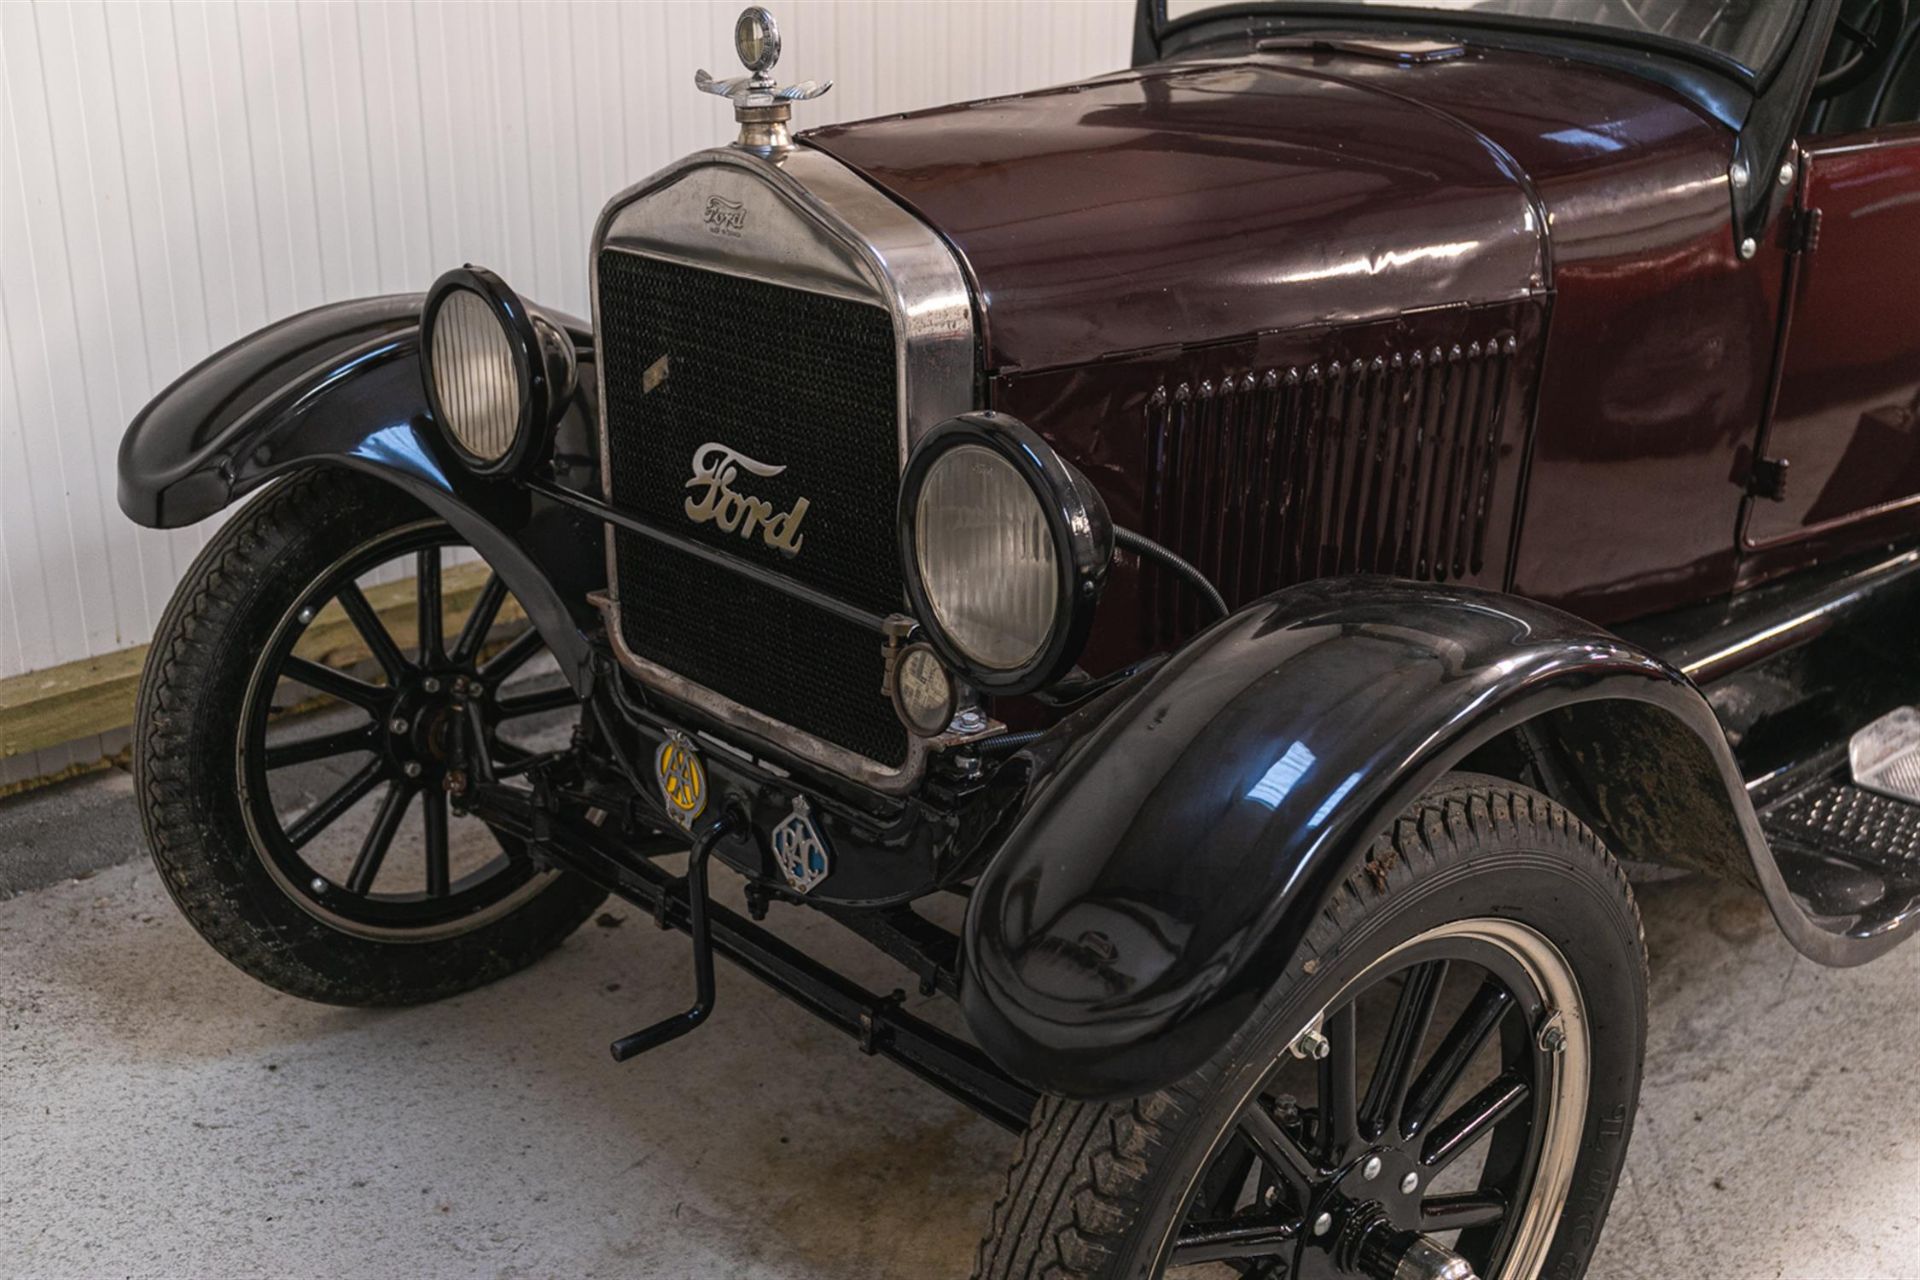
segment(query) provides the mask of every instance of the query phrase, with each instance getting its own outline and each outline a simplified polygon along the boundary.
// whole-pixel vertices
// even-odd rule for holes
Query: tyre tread
[[[225,657],[221,642],[284,557],[306,541],[379,513],[388,519],[425,513],[381,482],[344,470],[323,468],[304,471],[275,484],[216,533],[189,569],[157,626],[137,696],[133,776],[142,829],[164,888],[194,929],[225,958],[251,976],[285,993],[328,1003],[369,1006],[414,1004],[455,995],[515,971],[557,944],[588,919],[606,895],[578,881],[554,887],[479,933],[447,943],[375,944],[334,934],[340,945],[329,946],[326,927],[312,920],[315,930],[278,921],[243,881],[236,859],[254,857],[252,849],[233,850],[215,821],[219,773],[207,771],[213,745],[202,741],[194,711]],[[446,947],[444,962],[420,964],[424,952]]]
[[[1121,1103],[1088,1103],[1043,1096],[1014,1155],[976,1256],[975,1280],[1109,1280],[1153,1194],[1154,1157],[1171,1146],[1182,1123],[1197,1110],[1249,1033],[1245,1028],[1222,1054],[1176,1085]],[[1461,857],[1462,846],[1502,832],[1510,837],[1531,826],[1601,868],[1640,936],[1640,916],[1624,871],[1589,828],[1565,808],[1519,784],[1480,775],[1454,774],[1429,791],[1378,838],[1308,931],[1295,958],[1301,973],[1310,975],[1364,915],[1406,883]],[[1053,1132],[1087,1125],[1092,1115],[1100,1141],[1087,1143],[1070,1171],[1057,1170]],[[1017,1206],[1028,1206],[1020,1228],[1009,1230]],[[1639,947],[1640,979],[1646,981],[1644,945]]]

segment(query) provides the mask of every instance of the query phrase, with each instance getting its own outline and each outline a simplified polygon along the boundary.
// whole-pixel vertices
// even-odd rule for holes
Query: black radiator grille
[[[899,612],[903,596],[893,522],[899,465],[895,350],[890,315],[875,306],[610,250],[599,256],[600,355],[604,362],[613,502],[657,525],[765,566],[876,614]],[[897,765],[906,758],[906,735],[881,692],[881,637],[735,575],[625,533],[615,533],[622,640],[634,653],[756,711],[878,762]],[[732,486],[785,512],[806,499],[799,553],[792,556],[709,522],[696,525],[684,511],[694,452],[711,441],[784,471],[772,477],[742,471]]]
[[[1516,345],[1512,337],[1359,361],[1235,374],[1155,390],[1148,404],[1149,468],[1146,498],[1148,534],[1200,567],[1235,606],[1296,582],[1337,574],[1380,573],[1431,581],[1467,579],[1484,569]],[[1148,570],[1147,643],[1166,645],[1202,624],[1201,605],[1170,573]]]

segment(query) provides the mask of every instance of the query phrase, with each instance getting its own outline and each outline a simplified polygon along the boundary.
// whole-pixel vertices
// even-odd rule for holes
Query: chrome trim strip
[[[594,329],[600,331],[599,259],[604,249],[626,252],[887,307],[895,335],[900,466],[915,442],[939,423],[975,408],[975,337],[971,294],[957,256],[936,233],[836,159],[804,146],[769,158],[726,147],[688,156],[612,198],[596,223],[589,266]],[[616,658],[640,680],[720,721],[880,791],[902,793],[916,785],[931,752],[987,735],[981,732],[922,739],[909,734],[908,757],[897,767],[869,759],[786,725],[634,654],[625,644],[620,627],[614,528],[608,527],[605,546],[609,588],[600,603]],[[744,224],[716,231],[705,218],[707,204],[716,197],[747,209]],[[603,410],[600,442],[603,485],[609,507],[613,500],[610,430]],[[605,361],[595,360],[600,404],[606,405]],[[779,335],[748,336],[747,340],[778,341]]]

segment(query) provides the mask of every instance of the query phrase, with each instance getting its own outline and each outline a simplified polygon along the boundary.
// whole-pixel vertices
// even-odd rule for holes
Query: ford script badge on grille
[[[691,459],[692,476],[683,486],[695,493],[684,502],[685,515],[696,524],[712,521],[718,528],[750,540],[757,534],[766,545],[788,556],[797,555],[803,542],[799,528],[809,507],[808,498],[799,498],[790,510],[777,513],[772,503],[739,492],[733,487],[742,472],[768,479],[782,474],[787,467],[758,462],[719,442],[706,442],[696,448]]]

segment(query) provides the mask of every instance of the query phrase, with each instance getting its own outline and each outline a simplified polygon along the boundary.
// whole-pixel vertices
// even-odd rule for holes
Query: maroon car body
[[[1411,361],[1513,340],[1496,373],[1473,556],[1447,565],[1388,531],[1368,544],[1305,545],[1301,561],[1228,571],[1224,589],[1235,602],[1339,566],[1503,587],[1607,623],[1671,609],[1881,544],[1920,526],[1920,121],[1905,119],[1797,141],[1753,258],[1741,258],[1730,181],[1738,132],[1688,94],[1622,68],[1482,45],[1431,62],[1396,57],[1391,46],[1254,48],[1199,48],[1178,59],[1040,92],[808,132],[805,140],[854,166],[945,233],[965,261],[981,305],[990,404],[1037,426],[1097,478],[1120,523],[1140,523],[1207,569],[1231,568],[1218,540],[1263,519],[1259,449],[1219,438],[1252,412],[1244,382],[1385,363],[1399,417],[1380,409],[1384,431],[1409,431],[1418,415]],[[1324,498],[1330,519],[1367,523],[1395,505],[1394,475],[1358,476]],[[1224,453],[1186,461],[1153,453],[1157,436],[1190,422]],[[1756,455],[1791,463],[1784,496],[1753,501],[1747,487]],[[1211,484],[1225,510],[1182,516],[1159,491]],[[1818,247],[1793,244],[1797,213],[1822,212]]]

